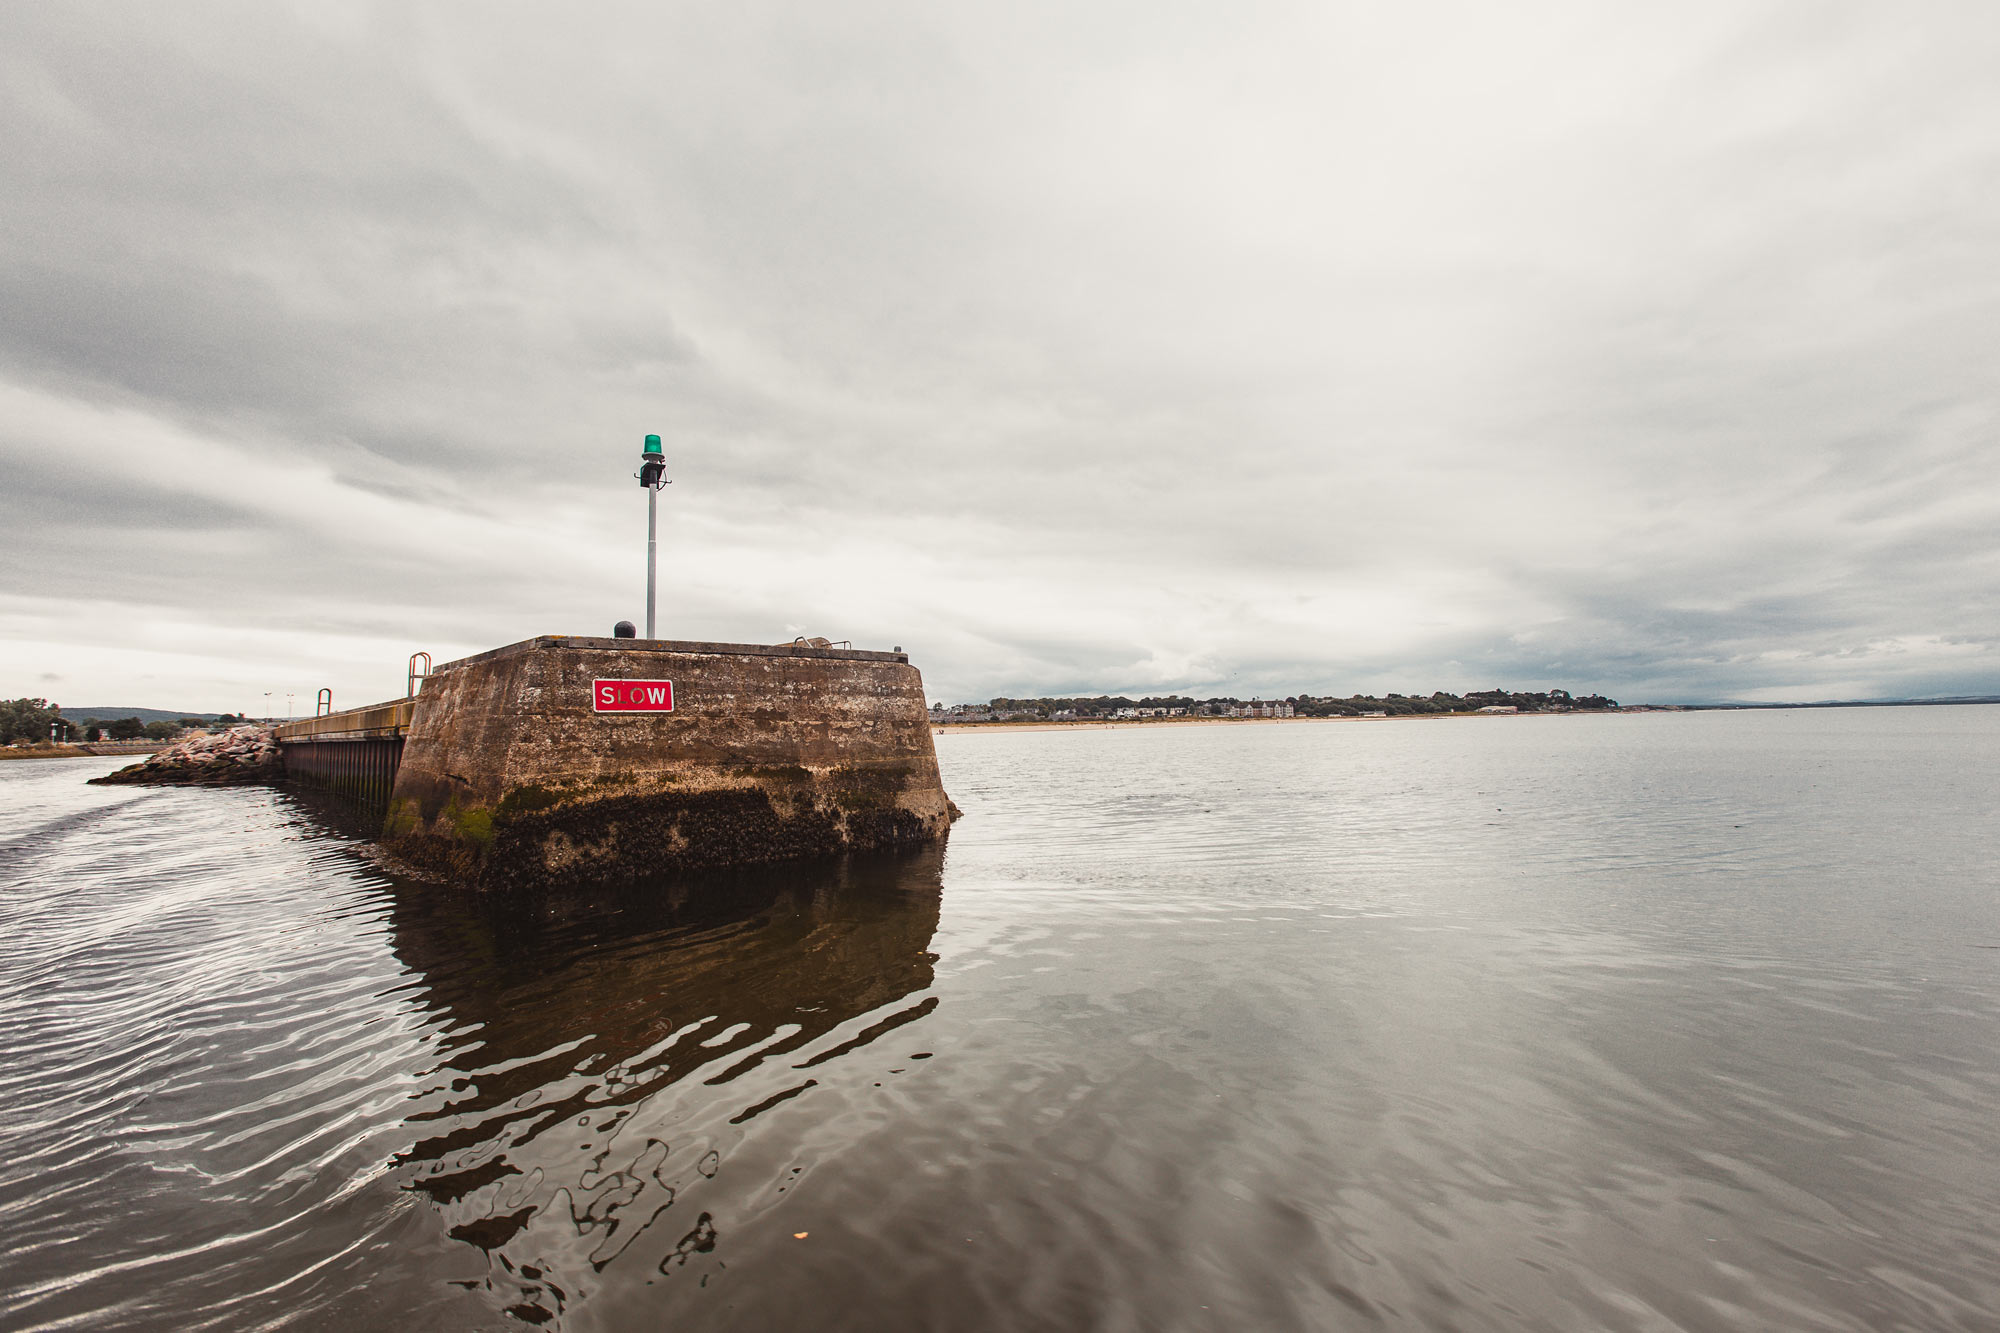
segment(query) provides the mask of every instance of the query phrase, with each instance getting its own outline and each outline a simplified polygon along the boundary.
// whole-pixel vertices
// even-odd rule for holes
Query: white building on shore
[[[1295,716],[1294,704],[1284,701],[1262,701],[1254,700],[1250,703],[1233,707],[1228,710],[1228,716],[1243,718],[1291,718]]]

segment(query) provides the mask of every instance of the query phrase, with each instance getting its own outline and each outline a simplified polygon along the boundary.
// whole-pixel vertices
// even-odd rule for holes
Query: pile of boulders
[[[245,724],[220,733],[195,736],[150,756],[143,761],[90,781],[100,784],[231,785],[267,781],[283,776],[282,758],[273,729]]]

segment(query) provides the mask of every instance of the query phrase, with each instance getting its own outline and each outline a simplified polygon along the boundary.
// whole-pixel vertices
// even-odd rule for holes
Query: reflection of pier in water
[[[527,1322],[542,1322],[585,1295],[606,1265],[656,1264],[670,1274],[715,1248],[720,1228],[751,1206],[769,1206],[797,1169],[781,1140],[748,1155],[777,1178],[725,1192],[719,1176],[763,1128],[758,1118],[798,1099],[791,1113],[813,1116],[813,1091],[846,1063],[870,1061],[870,1042],[928,1014],[936,999],[909,1000],[932,985],[943,844],[904,853],[754,870],[614,895],[521,902],[413,891],[400,896],[393,917],[395,953],[421,979],[415,997],[441,1019],[438,1060],[408,1121],[415,1142],[397,1158],[409,1188],[431,1199],[452,1236],[489,1252],[491,1285]]]

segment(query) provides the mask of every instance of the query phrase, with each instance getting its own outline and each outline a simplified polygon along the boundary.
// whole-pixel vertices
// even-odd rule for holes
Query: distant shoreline
[[[1806,703],[1635,704],[1608,709],[1575,709],[1558,712],[1527,712],[1500,714],[1469,712],[1392,714],[1386,717],[1342,716],[1267,718],[1202,717],[964,722],[930,723],[933,733],[1008,730],[1023,731],[1236,725],[1288,725],[1307,723],[1408,721],[1506,717],[1536,718],[1598,716],[1670,712],[1719,712],[1788,711],[1815,709],[1894,708],[2000,704],[2000,696],[1979,696],[1923,700],[1819,701]]]
[[[1326,717],[1258,718],[1208,717],[1159,719],[1145,718],[1125,719],[1055,720],[931,723],[933,733],[989,731],[1005,729],[1015,731],[1050,731],[1076,729],[1110,729],[1144,727],[1283,726],[1303,724],[1414,721],[1509,717],[1560,717],[1608,715],[1621,711],[1655,711],[1641,708],[1628,710],[1576,710],[1565,713],[1480,714],[1475,712],[1402,714],[1383,717],[1342,716]]]
[[[85,757],[114,757],[154,753],[167,747],[167,742],[146,743],[130,746],[115,741],[72,745],[28,747],[0,746],[0,760],[59,759]]]

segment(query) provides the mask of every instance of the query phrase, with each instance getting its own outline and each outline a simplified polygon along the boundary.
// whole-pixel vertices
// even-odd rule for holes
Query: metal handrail
[[[420,682],[430,677],[433,673],[432,657],[428,652],[419,651],[411,655],[408,665],[408,688],[406,697],[413,698],[417,696]],[[417,669],[421,658],[422,670]]]
[[[332,693],[329,687],[321,687],[316,698],[316,717],[329,715],[333,711],[332,704]]]

